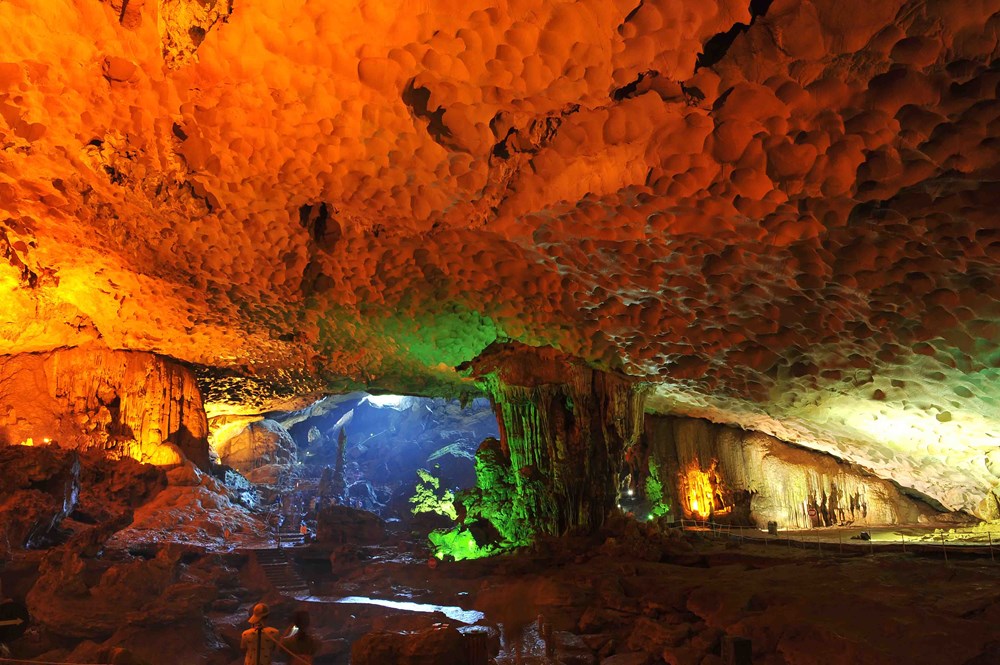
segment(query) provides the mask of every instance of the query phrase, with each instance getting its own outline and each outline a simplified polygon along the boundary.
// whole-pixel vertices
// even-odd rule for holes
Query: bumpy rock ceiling
[[[498,338],[555,347],[606,368],[619,368],[657,383],[647,407],[736,423],[837,453],[958,507],[989,514],[1000,465],[996,438],[1000,319],[997,57],[1000,1],[801,0],[455,1],[360,2],[240,0],[15,0],[0,4],[0,295],[0,353],[34,352],[91,342],[164,354],[203,367],[210,401],[248,401],[262,387],[284,396],[363,385],[426,393],[456,392],[466,380],[452,369]]]

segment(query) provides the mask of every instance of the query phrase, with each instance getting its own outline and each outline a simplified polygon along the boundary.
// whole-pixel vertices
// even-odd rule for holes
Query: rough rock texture
[[[465,665],[470,662],[465,645],[465,638],[456,628],[446,625],[442,625],[408,634],[385,631],[374,631],[363,636],[352,644],[351,661],[354,665],[437,665],[443,663],[458,665]]]
[[[32,618],[54,634],[75,638],[106,639],[128,622],[162,624],[198,613],[219,594],[212,585],[181,579],[181,548],[174,546],[162,549],[154,558],[111,567],[95,568],[70,548],[60,548],[49,553],[41,566],[39,579],[26,597]]]
[[[363,510],[359,510],[346,506],[333,504],[323,507],[319,512],[317,517],[316,538],[320,543],[344,544],[348,543],[357,544],[374,544],[383,541],[386,536],[385,523],[378,516]]]
[[[164,465],[180,464],[185,458],[205,467],[208,463],[207,422],[198,387],[191,372],[176,363],[149,353],[125,352],[92,347],[56,351],[47,353],[0,356],[0,444],[56,442],[61,447],[85,451],[96,450],[111,458],[131,457],[138,461]]]
[[[270,465],[288,465],[296,460],[296,444],[286,429],[275,421],[266,419],[248,425],[242,432],[229,439],[215,444],[214,449],[218,453],[220,463],[227,465],[246,475],[254,482],[267,480],[266,469],[261,468]],[[252,477],[259,468],[266,476],[259,478]]]
[[[930,505],[903,494],[894,483],[878,478],[862,468],[807,449],[795,447],[760,432],[749,432],[696,419],[647,416],[644,439],[649,465],[656,465],[670,497],[673,515],[679,518],[747,521],[761,527],[774,520],[781,528],[807,528],[844,524],[867,525],[911,524],[923,521],[937,513]]]
[[[147,503],[168,486],[168,475],[163,469],[126,458],[111,460],[98,453],[81,454],[80,492],[78,504],[74,513],[76,518],[89,521],[102,522],[132,511]]]
[[[996,516],[1000,461],[997,445],[1000,282],[997,169],[998,0],[774,0],[602,0],[496,3],[484,0],[418,2],[404,12],[389,3],[130,1],[54,1],[0,4],[0,291],[0,353],[41,352],[102,338],[111,347],[154,352],[202,365],[209,399],[231,410],[261,410],[270,398],[372,385],[428,393],[466,388],[453,369],[499,337],[545,346],[658,382],[650,408],[734,423],[839,454],[957,507]]]
[[[166,542],[180,542],[215,549],[227,549],[259,543],[269,538],[268,530],[264,523],[239,504],[222,483],[188,463],[167,472],[167,487],[149,502],[136,509],[131,525],[117,533],[111,543],[120,546]]]
[[[473,374],[481,379],[493,402],[500,425],[501,447],[509,458],[516,486],[515,505],[500,508],[524,513],[529,522],[541,532],[558,535],[571,528],[597,529],[614,506],[618,495],[618,479],[626,449],[634,444],[641,432],[644,394],[636,382],[624,376],[593,370],[560,354],[516,344],[498,344],[490,347],[472,363]]]
[[[0,446],[0,478],[4,479],[0,487],[0,557],[5,557],[9,550],[37,546],[76,508],[80,493],[80,460],[76,454],[52,447],[40,448],[21,446]]]

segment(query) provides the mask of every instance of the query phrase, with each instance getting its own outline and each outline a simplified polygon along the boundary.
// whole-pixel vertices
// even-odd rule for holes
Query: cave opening
[[[241,472],[262,494],[263,503],[276,513],[272,518],[281,526],[307,524],[312,529],[322,506],[334,504],[371,513],[382,520],[411,523],[423,508],[432,513],[434,506],[421,505],[416,495],[421,484],[432,483],[439,494],[451,495],[476,485],[475,455],[483,440],[500,437],[496,419],[488,399],[478,398],[463,400],[358,392],[325,397],[304,409],[286,412],[271,412],[225,440],[213,442],[219,466]]]

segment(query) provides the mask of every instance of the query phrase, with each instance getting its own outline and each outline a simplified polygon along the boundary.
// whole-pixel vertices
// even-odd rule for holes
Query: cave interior
[[[10,0],[0,9],[0,327],[0,662],[147,665],[295,662],[331,665],[844,665],[898,663],[981,665],[1000,662],[1000,573],[993,550],[1000,509],[1000,0],[357,0]],[[262,622],[276,629],[262,655],[246,645]]]

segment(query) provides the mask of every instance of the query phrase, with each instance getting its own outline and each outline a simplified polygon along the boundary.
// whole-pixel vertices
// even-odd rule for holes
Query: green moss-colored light
[[[381,327],[385,335],[395,340],[401,353],[411,360],[430,367],[441,363],[453,367],[475,357],[487,346],[504,335],[498,325],[490,318],[456,303],[450,303],[438,310],[422,312],[415,316],[388,315],[383,321]]]
[[[420,479],[415,488],[415,494],[408,500],[413,506],[411,510],[413,514],[417,514],[431,512],[445,516],[452,520],[457,520],[457,513],[454,503],[455,496],[451,490],[445,490],[441,497],[437,494],[440,487],[440,480],[424,469],[418,469],[417,473]]]
[[[499,548],[490,545],[480,546],[471,531],[463,527],[459,526],[449,530],[439,529],[429,533],[429,540],[435,548],[435,554],[440,560],[448,557],[458,560],[481,558],[500,552]]]
[[[655,519],[669,513],[670,506],[664,495],[662,481],[660,477],[660,472],[658,467],[651,458],[649,461],[649,474],[645,482],[646,499],[650,502],[651,506],[648,519]]]

